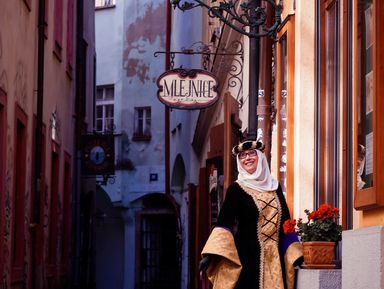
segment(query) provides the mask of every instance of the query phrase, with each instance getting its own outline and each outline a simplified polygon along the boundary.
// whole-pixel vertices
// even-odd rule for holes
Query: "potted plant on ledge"
[[[318,269],[323,268],[333,268],[336,266],[333,262],[336,243],[341,240],[342,227],[338,224],[339,214],[339,209],[323,203],[317,210],[310,212],[309,210],[305,210],[307,217],[307,221],[303,222],[301,218],[297,220],[293,219],[287,220],[283,225],[284,233],[287,234],[296,232],[300,239],[303,245],[304,264],[302,268],[314,268]]]

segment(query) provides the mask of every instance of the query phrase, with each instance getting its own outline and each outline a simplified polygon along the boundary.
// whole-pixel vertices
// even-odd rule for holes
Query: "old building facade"
[[[80,217],[79,199],[81,191],[93,189],[80,181],[78,156],[80,134],[86,124],[92,126],[92,107],[94,64],[95,51],[94,44],[93,6],[84,1],[32,1],[1,1],[0,22],[0,155],[1,162],[0,177],[0,199],[1,203],[0,218],[1,237],[0,242],[0,270],[1,286],[5,288],[63,288],[71,284],[75,288],[80,284],[78,256],[81,241],[73,246],[72,240],[80,240],[80,236],[76,235],[78,227],[73,220]]]

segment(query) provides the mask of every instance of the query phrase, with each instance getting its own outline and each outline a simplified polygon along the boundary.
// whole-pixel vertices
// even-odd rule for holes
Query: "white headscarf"
[[[258,157],[258,162],[257,167],[254,173],[250,174],[243,168],[240,162],[238,155],[236,157],[237,161],[238,175],[237,182],[238,182],[252,189],[262,192],[274,191],[278,188],[278,184],[277,180],[273,178],[270,172],[267,160],[264,154],[260,151],[256,149]]]

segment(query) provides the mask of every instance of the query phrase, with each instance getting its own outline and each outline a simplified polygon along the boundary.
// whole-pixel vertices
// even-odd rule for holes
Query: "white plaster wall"
[[[122,39],[124,2],[120,1],[116,1],[116,5],[114,8],[95,10],[95,30],[96,52],[96,85],[105,85],[114,84],[115,99],[114,118],[117,132],[121,131],[121,112],[119,109],[122,96],[123,98],[122,85],[122,77],[121,60],[123,48]],[[113,184],[109,183],[108,186],[104,188],[107,192],[112,202],[121,202],[122,198],[122,192],[121,188],[122,184],[121,172],[116,172],[115,182]]]
[[[314,171],[314,145],[315,133],[314,129],[315,105],[314,101],[315,99],[315,77],[314,73],[315,61],[315,5],[314,1],[305,2],[301,1],[296,1],[295,22],[295,68],[294,101],[295,105],[294,114],[294,137],[294,156],[294,216],[304,216],[304,209],[311,209],[313,205]]]
[[[171,176],[174,163],[177,155],[181,154],[185,163],[186,171],[186,184],[191,183],[197,184],[199,167],[197,158],[191,146],[199,113],[199,110],[182,110],[172,109],[170,113],[170,128],[172,132],[170,138],[170,154]],[[171,51],[181,51],[182,48],[188,48],[194,43],[202,40],[202,14],[207,11],[197,8],[189,11],[183,12],[177,9],[172,11],[172,26]],[[177,55],[175,59],[175,68],[183,67],[184,68],[194,68],[201,69],[201,56],[197,55],[193,56]],[[176,128],[181,123],[181,129]]]
[[[143,179],[143,172],[156,168],[151,172],[159,174],[157,180],[165,180],[164,169],[165,160],[164,133],[164,107],[157,97],[157,88],[156,81],[159,75],[164,72],[165,66],[164,58],[154,57],[154,51],[165,51],[166,19],[166,6],[164,1],[135,1],[125,1],[124,10],[124,23],[122,37],[123,44],[122,61],[119,65],[122,69],[123,91],[119,105],[121,113],[121,130],[128,134],[127,155],[135,167],[135,171],[129,171],[129,184],[134,183],[149,186],[153,185],[149,180],[149,174]],[[132,140],[134,125],[134,107],[151,106],[151,142],[140,142]],[[164,184],[158,181],[156,192],[164,192]],[[129,187],[127,192],[134,192],[138,190]],[[147,165],[149,168],[141,168]]]
[[[199,161],[191,145],[193,140],[195,129],[199,114],[199,110],[182,110],[172,109],[170,113],[170,128],[171,132],[170,139],[170,174],[172,175],[177,155],[181,154],[185,167],[185,182],[180,195],[174,194],[176,201],[180,206],[180,215],[182,224],[182,263],[181,288],[187,288],[189,277],[188,263],[189,265],[188,246],[188,201],[187,186],[189,183],[198,184]],[[197,8],[190,11],[182,12],[178,10],[172,10],[172,28],[171,51],[181,51],[182,48],[189,48],[194,43],[202,40],[202,13],[207,12],[202,9]],[[181,66],[188,69],[193,68],[201,68],[201,56],[189,56],[177,55],[175,59],[175,64],[174,68],[178,68]]]
[[[384,234],[384,226],[376,226],[367,228],[345,231],[343,231],[342,240],[342,288],[345,289],[379,289],[384,288]]]
[[[116,133],[123,133],[123,136],[115,137],[116,159],[129,159],[133,166],[133,170],[121,172],[117,171],[115,183],[108,185],[105,189],[116,203],[130,198],[122,196],[131,192],[164,192],[165,171],[164,164],[164,107],[158,100],[156,96],[157,90],[156,81],[158,76],[164,72],[164,59],[153,57],[154,51],[165,50],[165,23],[166,7],[163,1],[146,1],[129,0],[125,1],[116,1],[115,8],[96,10],[97,71],[97,85],[115,84],[115,117]],[[147,142],[132,140],[134,125],[134,107],[144,107],[151,106],[151,140]],[[158,173],[158,182],[150,182],[149,173]]]
[[[123,47],[122,46],[123,18],[123,7],[124,3],[121,1],[116,1],[116,6],[113,8],[96,10],[95,15],[95,31],[97,63],[96,76],[96,85],[115,84],[115,98],[117,99],[121,98],[122,91],[116,88],[116,85],[121,84],[121,76],[122,72],[120,68]]]

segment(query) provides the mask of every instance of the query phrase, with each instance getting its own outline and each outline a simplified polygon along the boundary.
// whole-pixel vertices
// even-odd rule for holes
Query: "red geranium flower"
[[[339,217],[339,209],[326,204],[321,204],[318,209],[311,212],[308,210],[304,210],[308,220],[305,223],[300,217],[297,222],[295,219],[290,219],[284,222],[283,226],[283,230],[285,234],[296,232],[300,237],[302,242],[309,241],[331,241],[335,242],[341,240],[341,231],[342,233],[341,225],[338,224],[337,220]]]
[[[291,233],[295,232],[296,220],[294,219],[288,219],[290,220],[286,220],[283,225],[283,229],[285,234]]]

